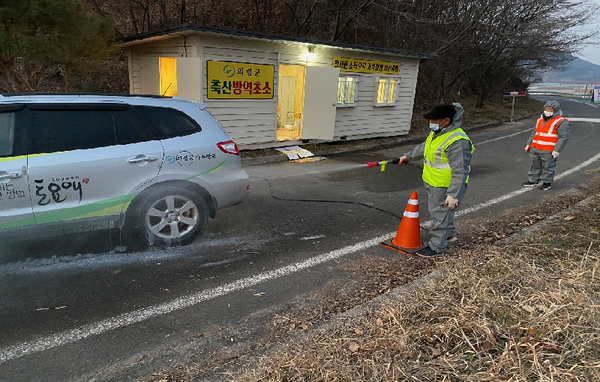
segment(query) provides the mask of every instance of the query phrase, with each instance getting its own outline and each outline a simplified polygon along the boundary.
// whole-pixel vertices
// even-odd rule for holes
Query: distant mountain
[[[542,82],[547,83],[564,83],[575,84],[579,83],[583,84],[600,83],[600,66],[578,58],[576,58],[567,64],[563,69],[551,70],[547,71],[542,74]]]

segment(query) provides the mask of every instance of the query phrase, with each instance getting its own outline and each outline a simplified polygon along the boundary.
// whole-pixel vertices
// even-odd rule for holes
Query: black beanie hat
[[[433,120],[449,118],[451,121],[454,118],[456,111],[453,105],[446,104],[442,104],[436,106],[428,113],[424,115],[424,118],[428,120]]]

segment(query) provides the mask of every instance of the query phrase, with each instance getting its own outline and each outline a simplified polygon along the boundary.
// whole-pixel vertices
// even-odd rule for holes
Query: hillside
[[[542,82],[549,83],[571,83],[569,84],[578,83],[586,84],[595,83],[600,83],[600,66],[578,58],[576,58],[567,64],[564,68],[547,71],[542,74]]]

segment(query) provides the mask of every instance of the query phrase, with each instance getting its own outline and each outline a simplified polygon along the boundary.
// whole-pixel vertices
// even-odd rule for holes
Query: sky
[[[588,61],[597,65],[600,65],[600,42],[594,44],[589,44],[582,49],[579,53],[574,55],[586,61]],[[600,29],[600,26],[597,27]]]
[[[592,63],[598,65],[600,65],[600,44],[593,46],[589,46],[585,48],[580,52],[575,55],[578,57],[584,60]]]
[[[600,66],[600,35],[596,38],[597,42],[586,45],[579,54],[576,54],[577,57],[595,64]],[[600,31],[600,12],[597,19],[592,21],[590,24],[582,27],[582,30],[596,30]],[[591,0],[590,3],[595,3],[600,9],[600,0]]]

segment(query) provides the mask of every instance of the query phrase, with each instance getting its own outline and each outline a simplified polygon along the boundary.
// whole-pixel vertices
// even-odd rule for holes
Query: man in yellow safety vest
[[[434,223],[430,230],[431,237],[427,245],[415,253],[422,257],[432,257],[444,252],[447,248],[448,243],[457,239],[454,223],[454,210],[462,200],[465,194],[469,177],[471,159],[474,148],[472,143],[464,131],[460,128],[464,110],[460,104],[455,103],[451,105],[444,104],[434,107],[432,111],[423,116],[429,121],[431,131],[426,141],[407,153],[399,159],[399,165],[404,165],[411,161],[423,159],[423,178],[428,198],[428,209]]]
[[[562,116],[562,111],[560,105],[557,101],[547,101],[544,106],[544,112],[537,121],[535,130],[529,138],[525,147],[525,151],[529,153],[531,158],[531,165],[528,174],[528,181],[522,184],[525,187],[535,187],[541,182],[540,190],[549,190],[554,179],[557,158],[569,139],[571,126],[569,121]]]

